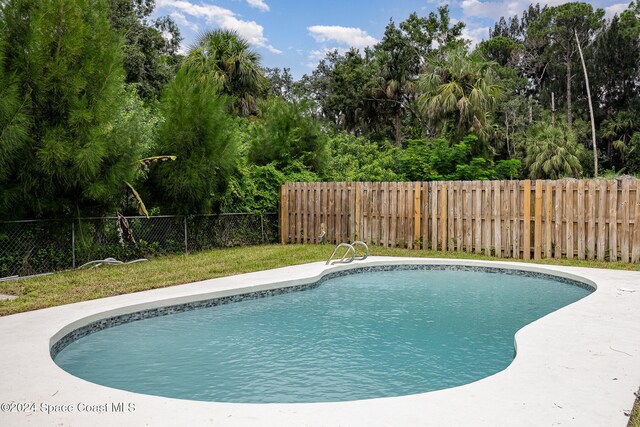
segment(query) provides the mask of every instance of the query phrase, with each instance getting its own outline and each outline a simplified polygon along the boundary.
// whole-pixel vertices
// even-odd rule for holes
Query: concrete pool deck
[[[640,385],[640,272],[537,265],[524,263],[437,259],[372,257],[348,265],[330,266],[314,263],[228,277],[0,317],[0,426],[43,425],[87,425],[98,426],[131,425],[172,426],[178,425],[261,426],[539,426],[563,425],[586,426],[626,426],[629,418],[623,413],[632,409],[635,393]],[[59,368],[50,357],[50,347],[68,332],[102,318],[163,306],[314,282],[325,272],[357,267],[390,264],[433,264],[487,266],[540,272],[582,280],[598,287],[593,294],[527,325],[516,334],[517,357],[507,369],[484,379],[459,387],[408,396],[335,403],[287,404],[238,404],[192,401],[144,395],[97,385],[73,376]]]

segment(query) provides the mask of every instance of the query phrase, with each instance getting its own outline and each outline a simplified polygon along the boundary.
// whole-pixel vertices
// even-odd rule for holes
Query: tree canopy
[[[170,17],[156,17],[155,0],[0,0],[0,216],[5,219],[92,215],[135,210],[121,202],[128,189],[135,187],[152,213],[187,214],[225,211],[272,211],[277,208],[279,187],[284,181],[353,180],[449,180],[587,177],[597,175],[640,174],[640,29],[640,1],[636,0],[619,14],[607,18],[603,10],[579,1],[556,6],[531,4],[518,15],[500,18],[476,47],[464,38],[465,23],[452,19],[447,5],[425,13],[413,12],[403,20],[389,19],[378,42],[366,48],[329,51],[311,72],[296,80],[288,68],[264,68],[257,48],[234,31],[219,28],[204,31],[182,57],[180,32]],[[149,161],[141,171],[141,158],[165,159],[175,156],[175,162]]]

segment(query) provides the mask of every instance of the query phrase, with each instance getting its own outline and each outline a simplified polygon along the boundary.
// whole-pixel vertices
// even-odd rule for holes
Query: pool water
[[[470,383],[505,369],[514,358],[514,333],[525,325],[589,294],[590,290],[546,278],[490,272],[435,270],[402,270],[360,273],[330,279],[312,289],[137,321],[99,331],[71,343],[56,356],[55,362],[69,373],[101,385],[142,393],[185,399],[226,402],[269,403],[344,401],[421,393]]]

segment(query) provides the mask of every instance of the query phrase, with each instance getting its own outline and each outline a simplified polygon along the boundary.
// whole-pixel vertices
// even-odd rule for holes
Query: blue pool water
[[[84,337],[68,345],[55,358],[56,364],[74,375],[102,385],[147,394],[206,401],[267,403],[341,401],[412,394],[456,386],[475,381],[505,369],[514,358],[513,335],[525,325],[590,293],[587,289],[545,278],[472,271],[407,270],[360,273],[331,279],[312,289],[137,321],[105,329]]]

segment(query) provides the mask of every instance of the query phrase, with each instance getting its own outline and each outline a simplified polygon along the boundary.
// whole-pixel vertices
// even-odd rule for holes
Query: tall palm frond
[[[417,86],[420,95],[417,100],[418,106],[434,126],[443,126],[446,121],[454,115],[458,124],[458,136],[472,132],[484,139],[481,135],[489,135],[482,130],[489,125],[491,115],[495,109],[502,94],[502,88],[494,71],[495,63],[486,61],[470,55],[462,48],[447,51],[443,58],[430,61],[426,66],[426,72],[420,76]]]

